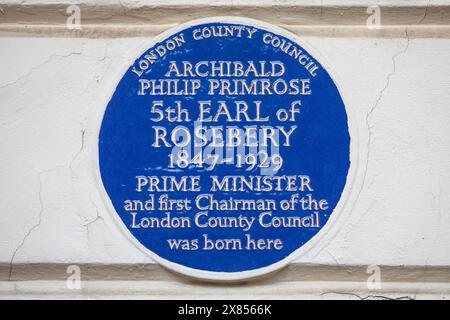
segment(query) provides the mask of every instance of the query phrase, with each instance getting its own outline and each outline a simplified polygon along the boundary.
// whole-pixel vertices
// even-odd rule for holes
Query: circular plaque
[[[279,28],[254,20],[234,18],[211,18],[184,25],[161,35],[130,66],[119,82],[108,104],[102,120],[98,143],[98,163],[105,194],[122,228],[138,247],[168,268],[196,277],[221,280],[253,277],[277,269],[303,253],[335,213],[335,209],[341,200],[350,168],[350,136],[346,108],[337,87],[327,71],[304,46],[297,37]]]

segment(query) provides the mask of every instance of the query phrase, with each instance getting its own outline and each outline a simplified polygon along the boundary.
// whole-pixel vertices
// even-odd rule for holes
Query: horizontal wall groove
[[[69,263],[65,264],[59,263],[23,263],[19,264],[0,264],[0,281],[49,281],[66,280],[68,276],[67,269],[70,265],[77,265],[80,269],[82,279],[86,281],[173,281],[186,281],[190,282],[194,281],[167,270],[156,264],[84,264]],[[340,282],[344,281],[359,282],[366,282],[371,273],[367,271],[368,266],[344,265],[335,266],[327,265],[317,265],[293,263],[281,270],[264,277],[262,282],[305,281],[319,281]],[[386,282],[429,283],[450,283],[450,266],[379,266],[381,281]]]
[[[115,3],[92,5],[85,3],[79,5],[81,16],[81,29],[71,30],[66,27],[68,4],[57,3],[53,4],[0,4],[0,30],[2,34],[43,36],[86,37],[99,38],[145,36],[157,34],[168,27],[196,19],[214,16],[239,16],[262,20],[310,35],[337,37],[343,36],[380,37],[402,37],[408,27],[410,37],[448,37],[450,33],[450,5],[410,6],[381,6],[381,24],[376,28],[370,28],[366,26],[369,15],[366,6],[304,5],[282,4],[272,5],[267,2],[253,6],[247,4],[227,5],[212,5],[197,4],[191,5],[169,4],[156,5],[139,3],[133,6]]]

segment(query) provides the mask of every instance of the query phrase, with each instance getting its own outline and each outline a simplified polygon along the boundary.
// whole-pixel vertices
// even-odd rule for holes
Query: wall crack
[[[72,159],[69,164],[69,168],[71,172],[72,176],[77,176],[74,171],[73,168],[73,164],[82,152],[84,148],[85,142],[85,136],[86,130],[87,129],[83,128],[81,130],[81,141],[79,150],[76,153]]]
[[[391,297],[390,297],[382,295],[372,295],[362,296],[355,293],[349,292],[348,292],[328,291],[330,292],[324,292],[319,295],[322,296],[329,294],[353,296],[361,300],[373,300],[377,299],[388,300],[413,300],[415,299],[409,296]]]
[[[374,112],[378,107],[380,103],[383,98],[386,91],[390,85],[391,78],[395,75],[396,71],[396,60],[400,55],[405,54],[409,47],[410,43],[410,39],[407,28],[405,28],[406,43],[404,47],[392,56],[392,70],[387,74],[385,84],[380,91],[378,96],[373,105],[369,110],[366,116],[366,122],[368,133],[368,138],[366,147],[367,149],[365,162],[365,166],[362,181],[362,186],[359,191],[357,198],[358,200],[367,182],[367,173],[369,165],[371,146],[373,142],[373,133],[371,124],[370,119]],[[370,210],[374,206],[372,204],[358,220],[363,218]]]
[[[70,52],[70,53],[66,55],[62,55],[54,54],[50,55],[48,59],[47,59],[43,62],[35,66],[30,68],[28,72],[23,75],[20,76],[16,79],[0,86],[0,90],[5,88],[16,84],[20,81],[27,78],[28,77],[35,71],[48,63],[53,59],[56,57],[59,58],[64,58],[69,57],[73,55],[80,55],[82,54],[81,50],[80,52]]]
[[[15,258],[20,249],[22,248],[26,241],[34,230],[38,228],[41,225],[42,221],[42,214],[44,210],[44,206],[42,198],[42,192],[43,188],[42,183],[42,175],[51,171],[53,170],[51,168],[50,170],[46,170],[42,171],[38,174],[39,184],[38,199],[39,197],[40,208],[38,214],[38,219],[37,223],[30,228],[24,236],[19,244],[14,251],[11,257],[9,270],[9,274],[8,281],[11,281],[13,271],[14,261]]]

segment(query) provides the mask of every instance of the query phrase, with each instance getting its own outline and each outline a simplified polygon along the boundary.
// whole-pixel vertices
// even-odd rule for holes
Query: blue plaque
[[[256,276],[279,268],[301,254],[306,246],[329,221],[342,196],[350,168],[350,136],[346,109],[338,89],[327,71],[300,43],[296,37],[279,28],[252,20],[233,18],[217,18],[196,21],[165,33],[137,58],[120,80],[108,104],[102,120],[98,143],[98,162],[104,191],[121,227],[137,246],[164,266],[192,276],[213,279],[238,279]]]

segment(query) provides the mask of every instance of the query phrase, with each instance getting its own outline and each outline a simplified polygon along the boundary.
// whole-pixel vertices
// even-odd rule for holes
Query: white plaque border
[[[362,161],[366,156],[367,145],[361,145],[359,135],[361,131],[355,110],[355,105],[349,92],[350,90],[336,73],[326,59],[310,44],[296,35],[282,28],[269,23],[253,19],[241,17],[220,16],[193,20],[176,26],[169,29],[148,41],[144,41],[140,49],[130,53],[121,66],[114,68],[114,75],[99,88],[99,92],[104,92],[101,98],[102,103],[100,108],[95,111],[96,115],[89,120],[88,126],[94,134],[89,144],[92,162],[92,179],[95,183],[108,213],[108,217],[102,216],[109,227],[118,228],[125,237],[145,254],[164,267],[177,272],[194,278],[213,281],[236,281],[254,278],[277,271],[307,253],[312,257],[317,256],[335,236],[341,226],[347,222],[351,215],[354,204],[358,198],[365,179],[364,171],[366,166],[366,161]],[[189,27],[201,24],[221,22],[226,23],[234,23],[257,27],[287,38],[303,47],[310,55],[322,65],[328,73],[335,84],[344,103],[347,115],[350,138],[350,166],[346,182],[341,197],[327,222],[320,231],[302,246],[283,259],[266,267],[240,272],[214,272],[190,268],[164,259],[145,247],[132,235],[118,215],[105,189],[100,175],[99,158],[99,135],[103,117],[109,102],[118,84],[132,63],[146,51],[157,43]]]

